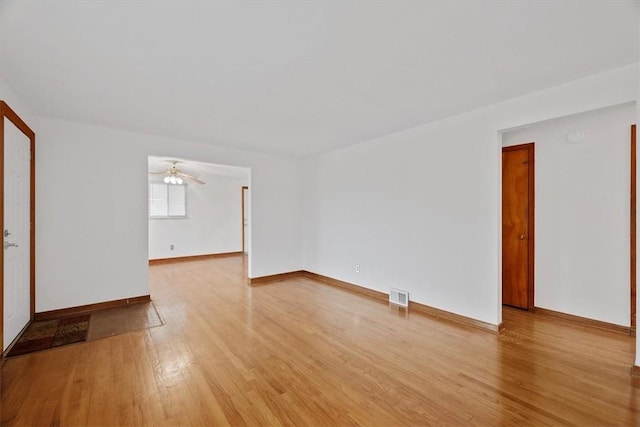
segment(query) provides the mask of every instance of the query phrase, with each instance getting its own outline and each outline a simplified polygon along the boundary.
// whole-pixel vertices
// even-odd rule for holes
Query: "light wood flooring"
[[[252,287],[247,284],[243,256],[150,266],[150,291],[165,325],[85,343],[58,348],[7,360],[2,369],[1,425],[202,425],[327,426],[360,425],[384,426],[435,425],[523,426],[527,425],[640,426],[640,381],[628,374],[633,361],[634,341],[628,336],[505,308],[505,332],[501,335],[438,320],[413,312],[409,313],[382,302],[302,278]]]
[[[153,302],[144,302],[119,307],[115,307],[99,310],[92,313],[87,336],[88,341],[109,337],[129,332],[133,332],[149,328],[162,326],[163,323]]]

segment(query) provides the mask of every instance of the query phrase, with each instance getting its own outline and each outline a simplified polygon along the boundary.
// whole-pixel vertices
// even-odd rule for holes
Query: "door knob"
[[[521,233],[519,236],[519,240],[524,240],[525,238],[525,234]]]
[[[4,249],[7,249],[11,247],[18,247],[18,244],[16,243],[12,243],[5,241],[4,242]]]

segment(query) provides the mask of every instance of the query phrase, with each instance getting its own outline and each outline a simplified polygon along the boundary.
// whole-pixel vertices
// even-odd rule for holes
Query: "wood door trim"
[[[528,222],[527,226],[528,244],[528,301],[527,306],[530,311],[535,310],[535,219],[535,142],[528,143],[504,147],[502,147],[502,153],[512,151],[527,149],[528,151]]]
[[[245,242],[245,227],[244,222],[246,205],[245,207],[245,190],[248,190],[249,186],[242,186],[241,189],[241,213],[242,219],[241,217],[242,239],[242,253],[246,253]]]
[[[10,121],[26,136],[30,139],[30,149],[31,153],[30,166],[30,321],[33,321],[35,312],[35,133],[18,115],[6,102],[0,100],[0,176],[4,177],[4,119],[5,117]],[[0,253],[0,346],[4,343],[4,249]],[[1,229],[4,230],[4,185],[0,185],[0,221],[3,223]]]
[[[631,125],[630,161],[630,335],[635,336],[636,332],[636,313],[637,309],[636,304],[637,269],[636,264],[637,260],[636,247],[636,224],[637,202],[637,197],[636,193],[637,189],[636,181],[637,167],[636,163],[637,153],[636,125]]]

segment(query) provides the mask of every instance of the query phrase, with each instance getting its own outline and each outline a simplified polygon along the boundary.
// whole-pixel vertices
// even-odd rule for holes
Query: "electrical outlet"
[[[174,250],[174,246],[172,243],[170,246],[170,250]]]
[[[357,264],[355,266],[355,271],[356,273],[360,273],[360,266],[361,265]]]

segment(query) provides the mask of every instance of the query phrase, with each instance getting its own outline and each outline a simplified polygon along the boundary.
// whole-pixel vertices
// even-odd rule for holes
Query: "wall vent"
[[[407,291],[391,288],[389,295],[389,301],[390,303],[399,305],[404,307],[408,307],[409,299],[409,294]]]

